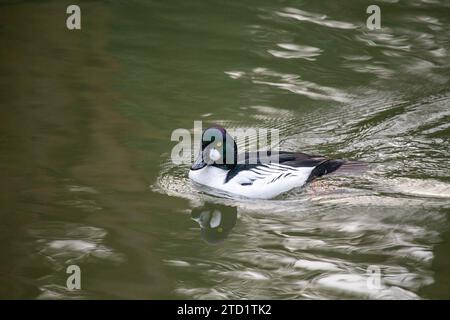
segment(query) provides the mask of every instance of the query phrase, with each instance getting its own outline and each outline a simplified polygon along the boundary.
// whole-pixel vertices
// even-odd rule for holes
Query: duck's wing
[[[314,165],[306,165],[301,167],[297,167],[275,163],[270,163],[268,164],[238,164],[228,172],[225,181],[226,184],[232,179],[240,185],[251,185],[258,180],[265,180],[265,183],[270,184],[282,178],[291,178],[299,176],[304,177],[305,182],[308,177],[309,173],[314,169]],[[305,168],[308,174],[305,177]],[[307,163],[312,164],[312,162]]]
[[[311,170],[328,160],[327,158],[320,156],[297,152],[292,152],[280,151],[275,159],[270,151],[265,151],[263,152],[257,152],[241,154],[238,158],[238,164],[231,169],[227,174],[225,181],[226,183],[233,179],[238,183],[242,185],[251,185],[256,181],[266,179],[267,183],[272,183],[284,177],[296,177],[300,168],[311,168]]]
[[[305,153],[297,152],[292,152],[282,151],[278,152],[278,155],[274,154],[270,151],[263,151],[259,152],[255,152],[240,154],[238,157],[238,165],[253,164],[265,164],[276,163],[289,166],[298,167],[310,167],[318,165],[321,161],[327,160],[327,158],[319,155],[310,155]]]
[[[264,153],[246,153],[243,161],[238,161],[238,164],[228,172],[225,183],[236,177],[242,185],[251,185],[254,181],[262,179],[267,179],[268,183],[274,182],[281,178],[291,176],[295,176],[299,174],[298,170],[303,169],[312,168],[306,183],[326,174],[335,173],[337,170],[343,174],[356,173],[364,173],[367,169],[367,164],[359,161],[349,161],[337,159],[331,159],[318,155],[310,155],[305,153],[280,151],[278,154],[278,161],[274,162],[270,151]]]
[[[328,160],[326,157],[318,155],[311,155],[303,153],[297,152],[280,152],[279,157],[279,163],[285,165],[295,167],[315,167],[324,162]]]

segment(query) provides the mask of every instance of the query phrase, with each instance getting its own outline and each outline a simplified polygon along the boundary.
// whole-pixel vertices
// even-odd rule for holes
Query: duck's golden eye
[[[219,148],[222,146],[222,142],[218,142],[217,144],[217,148],[218,146]]]

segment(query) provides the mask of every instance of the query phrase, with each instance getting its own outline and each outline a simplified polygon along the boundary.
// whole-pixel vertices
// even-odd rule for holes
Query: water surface
[[[366,29],[366,9],[370,2],[266,1],[134,1],[81,1],[82,31],[66,30],[66,1],[5,1],[0,4],[0,236],[0,298],[118,298],[309,299],[384,298],[423,299],[450,298],[449,254],[450,250],[450,130],[450,41],[450,4],[446,1],[380,1],[382,30]],[[218,197],[194,186],[187,178],[188,165],[174,165],[170,160],[172,130],[192,127],[196,119],[230,128],[279,128],[282,149],[365,161],[371,164],[366,175],[323,177],[312,187],[296,190],[272,200],[240,200]],[[70,291],[66,288],[66,267],[76,263],[82,270],[82,290]],[[367,287],[368,270],[381,270],[381,284],[376,288]]]

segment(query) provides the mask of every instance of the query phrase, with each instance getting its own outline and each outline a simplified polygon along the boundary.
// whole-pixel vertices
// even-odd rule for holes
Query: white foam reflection
[[[358,27],[352,23],[333,20],[328,18],[327,15],[309,12],[295,8],[288,7],[276,13],[278,15],[282,17],[290,18],[294,19],[298,21],[304,21],[309,22],[323,26],[339,29],[355,29]]]
[[[315,100],[329,100],[339,102],[350,102],[350,95],[344,91],[334,88],[320,85],[310,81],[302,80],[300,76],[292,74],[284,74],[276,72],[266,68],[254,68],[253,73],[252,82],[256,84],[262,84],[286,90],[296,94],[303,95]]]
[[[46,224],[41,226],[37,225],[30,229],[30,232],[36,239],[38,250],[37,255],[41,258],[45,259],[47,264],[51,266],[56,272],[39,280],[43,285],[39,287],[41,293],[37,299],[48,299],[89,298],[88,293],[84,291],[71,291],[65,285],[66,278],[65,268],[73,264],[81,266],[88,261],[105,262],[115,264],[120,263],[124,261],[124,256],[104,243],[107,232],[103,229],[95,227],[77,224],[63,223]],[[48,237],[47,234],[52,234],[52,237]]]
[[[321,49],[315,47],[299,45],[286,43],[280,43],[276,45],[282,49],[286,49],[286,51],[276,50],[268,50],[269,53],[278,58],[291,59],[304,59],[310,61],[315,61],[317,56],[319,56],[322,51]]]

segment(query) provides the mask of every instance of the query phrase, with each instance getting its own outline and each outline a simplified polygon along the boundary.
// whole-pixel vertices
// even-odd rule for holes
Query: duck
[[[339,159],[331,159],[324,156],[307,154],[300,152],[278,151],[277,157],[270,157],[276,153],[269,151],[238,154],[237,144],[231,135],[222,126],[212,126],[203,131],[199,153],[189,171],[189,178],[197,184],[221,191],[229,195],[253,199],[271,199],[294,189],[303,187],[318,178],[335,172],[341,168],[360,169],[363,163],[358,161],[350,161]]]
[[[194,207],[191,211],[191,219],[198,223],[201,229],[200,234],[202,239],[209,244],[216,244],[221,242],[227,238],[231,231],[235,227],[237,220],[237,208],[233,206],[224,205],[208,202],[198,207]]]

